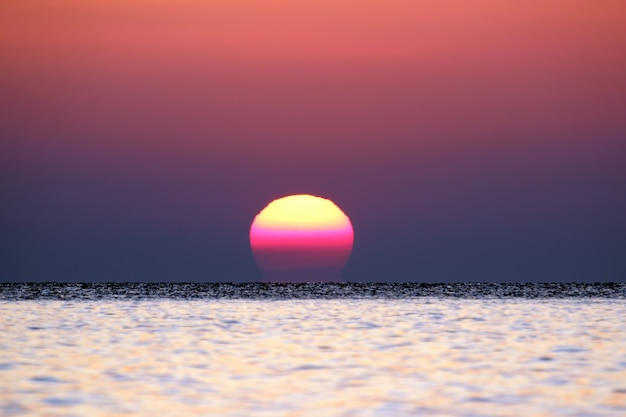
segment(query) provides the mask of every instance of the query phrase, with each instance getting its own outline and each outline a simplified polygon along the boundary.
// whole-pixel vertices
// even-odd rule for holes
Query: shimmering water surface
[[[0,403],[3,415],[90,416],[182,416],[205,415],[236,416],[392,416],[427,415],[474,416],[609,416],[626,416],[626,301],[622,299],[460,299],[427,297],[412,299],[256,300],[184,300],[168,299],[83,301],[40,300],[0,302]]]

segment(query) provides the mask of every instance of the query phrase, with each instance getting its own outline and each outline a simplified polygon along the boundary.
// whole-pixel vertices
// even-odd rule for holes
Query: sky
[[[303,192],[331,199],[349,216],[354,228],[354,250],[342,275],[345,281],[488,282],[567,282],[626,281],[626,7],[624,0],[521,1],[465,0],[92,0],[4,0],[0,6],[0,280],[4,281],[257,281],[262,276],[249,247],[249,229],[255,215],[275,198]]]

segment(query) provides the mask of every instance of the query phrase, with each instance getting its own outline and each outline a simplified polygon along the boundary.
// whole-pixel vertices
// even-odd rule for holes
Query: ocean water
[[[16,287],[5,287],[0,307],[0,411],[3,416],[401,416],[429,415],[446,416],[626,416],[626,300],[621,286],[612,296],[503,297],[471,296],[364,297],[344,292],[344,297],[200,297],[139,295],[94,297],[80,294],[68,300],[63,296],[15,296]]]

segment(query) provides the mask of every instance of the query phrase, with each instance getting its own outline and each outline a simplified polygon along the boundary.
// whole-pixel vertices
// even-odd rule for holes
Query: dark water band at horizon
[[[27,300],[90,300],[125,299],[132,300],[165,298],[170,299],[355,299],[370,298],[395,299],[425,297],[458,298],[517,298],[530,299],[553,298],[603,298],[626,299],[626,283],[472,283],[433,284],[429,283],[298,283],[291,284],[255,283],[130,283],[0,283],[0,300],[10,301]]]

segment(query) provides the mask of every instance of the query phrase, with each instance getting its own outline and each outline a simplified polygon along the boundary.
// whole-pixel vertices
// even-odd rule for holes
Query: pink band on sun
[[[281,272],[280,281],[326,280],[326,276],[310,274],[316,271],[337,278],[341,270],[345,265],[352,251],[354,235],[352,226],[348,217],[330,200],[310,195],[292,195],[275,200],[262,210],[255,218],[250,230],[250,240],[253,253],[259,266],[270,280],[272,275]]]

